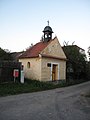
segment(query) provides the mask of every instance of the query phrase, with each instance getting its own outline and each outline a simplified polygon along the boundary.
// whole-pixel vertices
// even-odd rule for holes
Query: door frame
[[[59,75],[60,72],[59,63],[57,63],[51,62],[51,81],[53,81],[52,73],[53,71],[53,65],[56,65],[57,67],[57,80],[61,79],[60,78],[60,73]]]

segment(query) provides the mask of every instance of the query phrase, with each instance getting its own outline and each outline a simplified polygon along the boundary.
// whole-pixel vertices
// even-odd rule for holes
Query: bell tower
[[[47,42],[51,40],[52,38],[52,33],[53,33],[52,29],[49,25],[49,21],[47,21],[48,25],[45,27],[43,31],[44,35],[44,42]]]

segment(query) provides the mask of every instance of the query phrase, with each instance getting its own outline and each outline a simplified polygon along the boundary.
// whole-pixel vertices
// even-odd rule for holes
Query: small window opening
[[[47,63],[47,67],[51,67],[51,63]]]
[[[47,34],[46,33],[45,38],[47,38]]]
[[[30,68],[30,62],[27,63],[27,68]]]

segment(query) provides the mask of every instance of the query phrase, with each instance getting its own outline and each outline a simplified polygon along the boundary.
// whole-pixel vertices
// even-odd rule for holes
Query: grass
[[[55,84],[46,82],[42,82],[35,80],[29,80],[25,79],[25,83],[23,84],[22,84],[18,82],[14,83],[12,82],[1,84],[0,85],[0,96],[15,95],[16,94],[27,93],[40,91],[53,89],[56,88],[66,86],[66,85],[65,81],[63,84],[63,82],[59,84]]]
[[[67,86],[73,85],[73,83],[62,81],[57,84],[57,83],[42,82],[35,80],[31,80],[25,79],[25,83],[23,84],[22,84],[19,82],[14,83],[12,82],[0,84],[0,96],[15,95],[16,94],[27,93],[40,91],[53,89]]]

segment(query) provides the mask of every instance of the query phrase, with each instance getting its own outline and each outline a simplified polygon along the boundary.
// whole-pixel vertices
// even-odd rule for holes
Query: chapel
[[[39,42],[32,46],[22,54],[19,58],[19,62],[21,62],[23,66],[25,78],[32,79],[32,80],[47,81],[53,81],[62,80],[66,80],[66,60],[67,60],[64,52],[57,37],[52,38],[53,31],[51,27],[49,26],[49,22],[48,25],[44,28],[43,33],[42,41],[41,39],[40,42]]]

